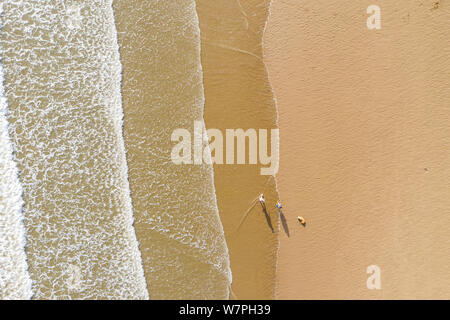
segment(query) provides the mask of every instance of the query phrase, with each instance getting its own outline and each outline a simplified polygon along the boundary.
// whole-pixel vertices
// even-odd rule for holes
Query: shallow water
[[[130,184],[134,210],[136,234],[140,244],[147,283],[152,299],[224,299],[228,298],[231,276],[227,246],[218,213],[211,165],[176,165],[171,160],[171,151],[175,143],[171,142],[172,131],[182,127],[193,133],[194,120],[202,122],[204,102],[200,58],[200,42],[198,21],[194,0],[166,1],[138,1],[120,0],[113,2],[119,38],[120,51],[123,68],[123,81],[122,86],[124,117],[124,138],[127,151]]]

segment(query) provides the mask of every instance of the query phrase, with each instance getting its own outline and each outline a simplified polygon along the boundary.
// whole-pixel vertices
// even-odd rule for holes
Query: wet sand
[[[207,128],[219,129],[225,134],[225,129],[244,128],[265,129],[276,128],[276,112],[271,91],[262,59],[262,36],[267,16],[269,1],[252,0],[224,1],[197,0],[197,11],[199,16],[202,44],[202,65],[204,76],[205,106],[205,120]],[[214,168],[216,194],[220,215],[229,249],[233,279],[231,298],[246,299],[270,299],[274,297],[275,287],[275,278],[279,225],[275,204],[278,198],[273,179],[260,175],[260,165],[244,165],[216,164]],[[272,231],[259,203],[252,209],[240,228],[238,226],[244,214],[261,192],[265,193]]]
[[[193,137],[194,120],[203,124],[204,101],[200,57],[200,33],[194,0],[160,1],[142,1],[116,0],[114,6],[123,70],[122,90],[124,115],[124,137],[127,153],[130,186],[135,218],[135,228],[142,256],[145,274],[151,299],[228,299],[231,280],[228,252],[217,206],[213,181],[213,165],[175,164],[171,159],[171,152],[176,143],[170,140],[175,129],[187,129]]]
[[[450,176],[450,110],[449,76],[450,72],[450,52],[448,45],[450,6],[445,1],[376,2],[381,8],[381,30],[368,30],[366,26],[366,8],[373,3],[369,1],[316,1],[274,0],[265,40],[265,59],[278,102],[281,140],[279,182],[279,190],[291,231],[291,238],[281,236],[279,257],[277,297],[281,299],[377,298],[450,298],[450,285],[448,241],[450,200],[448,195]],[[378,265],[381,270],[381,290],[368,290],[366,268],[370,265]],[[307,219],[307,227],[301,227],[295,219],[299,214]]]

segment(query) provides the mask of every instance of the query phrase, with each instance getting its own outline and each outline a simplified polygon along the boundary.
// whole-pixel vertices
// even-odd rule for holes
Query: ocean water
[[[9,132],[23,190],[23,214],[26,233],[26,253],[35,299],[67,299],[148,298],[148,294],[133,224],[132,208],[127,177],[127,169],[122,132],[122,114],[120,88],[121,68],[111,1],[84,1],[28,0],[24,1],[1,1],[3,8],[1,38],[1,55],[5,76],[4,86],[9,109]],[[8,291],[13,276],[17,281],[10,294],[14,297],[30,297],[30,291],[23,251],[23,229],[20,225],[20,187],[8,148],[4,102],[0,119],[1,171],[2,176],[0,205],[8,207],[0,216],[1,295],[5,280]],[[12,271],[9,259],[15,259],[17,269]],[[4,259],[4,248],[11,248],[8,255]],[[4,186],[4,176],[9,178]]]
[[[153,299],[228,299],[232,280],[228,250],[217,206],[212,165],[177,165],[170,160],[173,144],[170,137],[175,129],[183,128],[193,132],[195,120],[205,129],[203,117],[204,100],[202,67],[200,61],[200,29],[194,1],[114,1],[97,1],[4,1],[0,2],[3,8],[0,40],[5,92],[0,87],[0,176],[0,299],[148,299],[150,292]],[[208,153],[206,132],[201,140]]]
[[[200,59],[200,33],[195,1],[191,0],[163,1],[118,0],[113,2],[118,33],[123,74],[122,88],[124,117],[124,137],[127,154],[130,186],[134,209],[136,234],[139,242],[148,287],[153,299],[179,298],[192,299],[228,299],[231,279],[228,251],[222,226],[219,216],[213,180],[213,169],[211,165],[175,165],[170,158],[172,148],[171,135],[176,128],[184,128],[193,133],[194,120],[203,122],[204,99],[202,69]]]
[[[22,207],[23,203],[22,196],[22,187],[18,178],[18,172],[16,164],[13,158],[12,149],[9,136],[7,118],[7,101],[4,95],[3,80],[3,70],[0,64],[0,300],[9,299],[28,299],[32,296],[31,285],[31,280],[28,273],[28,268],[24,249],[25,243],[25,229],[23,224]]]

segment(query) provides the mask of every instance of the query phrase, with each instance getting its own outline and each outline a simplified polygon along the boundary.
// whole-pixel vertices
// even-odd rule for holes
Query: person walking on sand
[[[263,212],[267,214],[267,212],[265,200],[264,194],[260,194],[259,199],[259,201],[262,207],[263,211]]]
[[[258,198],[255,198],[251,204],[251,205],[244,214],[238,226],[237,230],[239,230],[239,229],[243,223],[249,213],[254,207],[257,203],[259,201],[263,210],[263,212],[267,214],[265,199],[264,194],[261,193]]]
[[[282,206],[279,200],[276,205],[276,208],[280,209],[279,210],[279,212],[282,208]]]
[[[260,194],[259,199],[259,200],[261,204],[261,205],[265,205],[265,199],[263,194]]]

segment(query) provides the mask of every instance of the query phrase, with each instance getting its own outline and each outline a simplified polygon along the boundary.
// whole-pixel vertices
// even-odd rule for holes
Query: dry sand
[[[278,283],[277,297],[281,299],[336,298],[450,298],[449,248],[450,212],[449,182],[450,178],[450,89],[450,50],[448,44],[450,3],[443,1],[376,1],[381,8],[381,30],[368,30],[366,9],[374,1],[323,1],[274,0],[265,38],[265,60],[268,65],[270,79],[277,98],[280,118],[281,152],[280,156],[279,189],[291,231],[291,237],[281,236],[277,277]],[[381,270],[381,290],[368,290],[366,268],[370,265],[378,265]],[[296,220],[297,214],[307,218],[307,227],[301,227]]]

